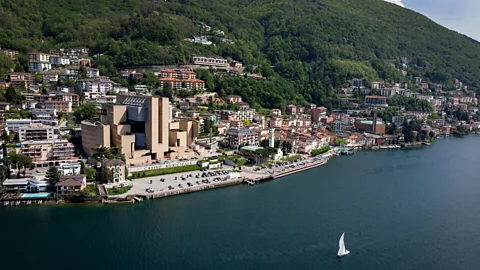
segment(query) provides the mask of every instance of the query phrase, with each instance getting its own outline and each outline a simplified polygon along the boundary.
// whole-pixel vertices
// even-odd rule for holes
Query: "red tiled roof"
[[[82,183],[75,180],[71,178],[67,179],[67,180],[56,183],[55,186],[75,186],[75,187],[83,185],[82,184]]]

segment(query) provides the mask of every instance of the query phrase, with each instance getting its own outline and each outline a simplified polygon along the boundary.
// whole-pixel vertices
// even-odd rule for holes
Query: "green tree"
[[[173,91],[172,87],[170,83],[165,83],[162,89],[162,93],[161,91],[163,97],[167,97],[171,100],[173,100]]]
[[[52,188],[56,185],[55,184],[59,182],[61,175],[57,167],[52,166],[51,168],[50,166],[46,173],[46,177],[48,180]]]
[[[18,98],[18,94],[15,88],[11,85],[7,88],[7,90],[5,96],[5,97],[8,103],[9,102],[14,103],[17,99]]]
[[[15,136],[15,134],[11,133],[12,134],[8,134],[6,130],[5,128],[2,132],[1,137],[0,137],[2,141],[6,144],[9,144]]]
[[[386,132],[386,134],[396,135],[398,130],[398,128],[396,124],[395,123],[391,123],[388,127],[388,128]]]
[[[336,137],[338,138],[335,138],[335,143],[334,141],[335,146],[343,146],[347,144],[347,143],[344,139],[340,138]]]
[[[459,136],[463,136],[468,134],[469,132],[466,126],[464,125],[459,125],[459,127],[458,125],[454,131],[454,135]]]
[[[100,182],[105,183],[109,183],[113,182],[113,172],[110,170],[104,167],[103,167],[100,174]]]
[[[152,87],[156,85],[158,81],[158,77],[151,71],[150,70],[146,70],[144,73],[144,77],[146,85]]]
[[[1,166],[0,164],[0,184],[1,184],[5,181],[9,174],[9,172],[8,167],[2,164]]]
[[[97,108],[95,103],[83,103],[74,111],[75,120],[79,123],[84,120],[89,120],[93,121],[98,120],[99,115],[99,111]]]
[[[80,66],[79,75],[80,79],[86,79],[87,77],[87,71],[85,66],[81,65]]]

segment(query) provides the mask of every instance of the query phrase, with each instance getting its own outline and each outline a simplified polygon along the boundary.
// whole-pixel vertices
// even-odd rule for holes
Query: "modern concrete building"
[[[95,149],[101,146],[108,147],[111,145],[110,140],[110,126],[102,124],[101,122],[94,122],[84,121],[81,123],[82,137],[81,136],[82,141],[83,149],[87,156],[93,156]]]
[[[102,104],[102,110],[101,123],[94,123],[82,122],[82,139],[84,151],[90,156],[95,148],[99,146],[115,146],[119,148],[121,153],[125,155],[128,163],[140,163],[171,158],[193,156],[194,152],[190,148],[198,136],[199,130],[199,125],[197,121],[182,120],[173,122],[171,119],[171,108],[168,98],[134,95],[118,95],[115,104]]]

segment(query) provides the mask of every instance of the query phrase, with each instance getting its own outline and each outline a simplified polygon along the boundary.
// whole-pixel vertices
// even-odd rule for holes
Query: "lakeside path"
[[[233,172],[233,167],[224,165],[221,169],[208,170],[207,172],[229,171],[229,174],[222,174],[215,176],[202,177],[203,171],[195,171],[135,179],[131,181],[133,187],[126,193],[121,195],[109,196],[109,199],[120,198],[124,198],[130,195],[146,198],[157,198],[199,191],[238,184],[248,180],[259,181],[267,179],[278,178],[317,167],[326,163],[330,154],[321,156],[315,157],[309,157],[305,156],[296,162],[289,162],[285,165],[276,167],[256,170],[252,167],[244,167],[241,172]],[[222,181],[212,181],[216,178],[227,179]],[[148,188],[154,189],[152,193],[147,192]],[[201,182],[208,179],[209,183]],[[188,183],[192,184],[189,187]]]

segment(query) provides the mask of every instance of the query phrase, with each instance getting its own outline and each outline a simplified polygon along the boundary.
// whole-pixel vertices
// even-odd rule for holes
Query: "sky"
[[[384,0],[386,1],[395,3],[418,12],[428,17],[434,21],[448,28],[480,41],[480,28],[476,26],[480,24],[480,17],[476,14],[480,9],[480,0]]]

